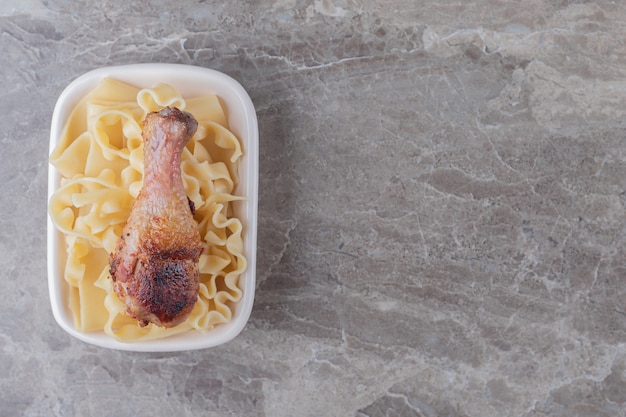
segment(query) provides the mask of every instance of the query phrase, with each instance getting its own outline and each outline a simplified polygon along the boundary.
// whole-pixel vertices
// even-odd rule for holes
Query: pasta
[[[63,276],[69,287],[69,305],[77,330],[84,332],[102,331],[123,342],[156,339],[191,330],[204,331],[232,319],[232,306],[243,298],[238,279],[247,266],[243,248],[243,227],[241,221],[232,215],[232,202],[240,200],[234,193],[238,180],[238,165],[243,153],[240,142],[228,128],[227,119],[218,97],[211,95],[184,99],[173,86],[162,83],[151,88],[141,89],[106,77],[100,84],[80,101],[69,117],[58,144],[51,154],[50,162],[61,174],[61,184],[49,200],[49,213],[54,224],[64,235],[67,253]],[[143,166],[143,141],[141,137],[142,121],[148,112],[159,110],[166,106],[174,106],[193,114],[198,122],[197,132],[183,151],[181,169],[185,190],[196,209],[195,216],[203,242],[203,252],[199,260],[200,288],[198,299],[190,316],[185,322],[173,328],[167,329],[150,324],[143,328],[125,313],[125,305],[117,298],[109,274],[108,256],[114,249],[132,205],[142,186]]]

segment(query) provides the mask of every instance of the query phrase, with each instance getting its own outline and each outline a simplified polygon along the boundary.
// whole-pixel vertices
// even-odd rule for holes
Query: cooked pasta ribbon
[[[69,306],[77,329],[84,332],[101,331],[123,342],[158,339],[187,331],[206,331],[218,324],[231,321],[234,305],[243,298],[239,278],[247,266],[243,243],[243,224],[232,213],[232,203],[243,198],[234,194],[239,181],[238,166],[243,153],[239,140],[228,128],[226,115],[218,97],[213,95],[185,98],[171,85],[161,83],[149,88],[140,89],[117,80],[106,78],[80,101],[67,120],[58,144],[51,154],[50,162],[61,174],[61,183],[49,200],[49,214],[54,224],[65,237],[66,251],[64,278],[69,288]],[[195,214],[204,248],[199,261],[200,289],[197,301],[189,318],[178,326],[168,329],[150,324],[143,328],[125,312],[125,306],[115,293],[109,271],[108,259],[115,246],[130,212],[132,204],[142,187],[143,175],[143,142],[140,128],[147,113],[159,110],[167,106],[174,106],[193,114],[198,122],[198,130],[182,152],[181,171],[186,193],[195,206]]]

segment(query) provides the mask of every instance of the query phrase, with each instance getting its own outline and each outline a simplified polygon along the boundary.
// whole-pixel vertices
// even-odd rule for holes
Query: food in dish
[[[102,331],[124,342],[161,338],[190,330],[206,330],[231,319],[234,305],[243,296],[238,281],[247,264],[243,249],[242,224],[232,213],[232,203],[241,198],[233,193],[238,183],[238,165],[243,153],[239,141],[228,128],[226,116],[218,97],[210,95],[199,97],[183,98],[171,85],[161,84],[144,90],[110,78],[106,78],[80,101],[69,116],[58,144],[51,154],[50,162],[62,175],[61,183],[50,198],[49,209],[51,220],[63,234],[67,250],[63,276],[69,287],[69,306],[73,315],[75,327],[82,332]],[[182,150],[180,167],[184,191],[195,208],[194,218],[200,232],[202,251],[198,261],[199,275],[198,297],[188,318],[177,326],[166,328],[150,324],[144,327],[126,313],[126,304],[116,295],[109,271],[108,257],[114,251],[135,200],[141,190],[144,174],[144,161],[141,123],[147,114],[168,107],[176,107],[194,115],[198,123],[197,131]]]

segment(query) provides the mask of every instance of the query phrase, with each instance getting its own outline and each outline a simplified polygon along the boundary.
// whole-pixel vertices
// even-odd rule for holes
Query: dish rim
[[[206,332],[188,331],[168,338],[127,343],[106,335],[103,331],[84,333],[75,328],[67,302],[67,286],[61,273],[63,269],[61,256],[65,253],[62,233],[56,229],[49,215],[48,207],[51,196],[60,185],[61,175],[52,165],[48,164],[47,227],[47,265],[49,297],[55,321],[70,335],[84,342],[105,348],[139,352],[170,352],[210,348],[229,342],[241,333],[249,319],[253,307],[256,282],[256,254],[258,195],[258,123],[254,106],[250,97],[241,84],[229,75],[213,69],[184,64],[160,63],[140,63],[102,67],[87,72],[77,77],[64,88],[57,100],[52,115],[48,157],[59,142],[64,124],[73,109],[84,95],[90,91],[105,77],[127,82],[140,88],[151,87],[160,82],[168,83],[177,89],[185,99],[206,94],[216,94],[225,106],[230,129],[241,141],[244,154],[239,168],[240,180],[236,193],[245,197],[235,209],[244,226],[244,247],[248,266],[239,279],[243,294],[242,299],[233,306],[233,316],[229,322],[217,325]]]

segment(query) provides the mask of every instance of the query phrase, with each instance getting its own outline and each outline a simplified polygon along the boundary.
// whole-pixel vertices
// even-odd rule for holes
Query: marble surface
[[[0,217],[0,414],[8,416],[421,416],[541,417],[626,416],[626,216],[626,6],[617,1],[531,0],[527,1],[321,0],[139,2],[31,0],[0,3],[2,149]],[[257,297],[249,324],[235,340],[219,348],[170,354],[140,354],[99,349],[73,339],[54,323],[48,300],[45,239],[48,138],[51,113],[58,94],[74,77],[100,66],[137,62],[177,62],[213,68],[233,76],[248,90],[256,106],[260,130],[260,187]]]

